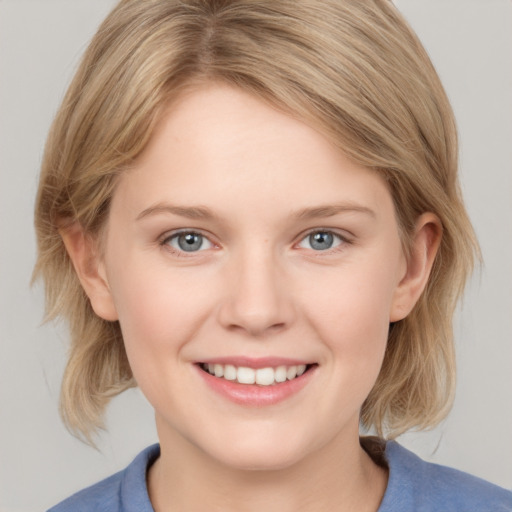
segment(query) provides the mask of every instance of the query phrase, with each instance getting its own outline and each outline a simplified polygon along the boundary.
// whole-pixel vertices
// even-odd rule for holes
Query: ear
[[[107,280],[104,263],[100,255],[97,241],[93,239],[90,235],[86,234],[77,221],[64,227],[59,230],[59,231],[69,256],[82,286],[89,299],[94,312],[103,319],[109,321],[117,321],[118,317],[111,292]]]
[[[405,273],[401,279],[394,293],[390,316],[390,322],[395,322],[403,319],[409,314],[419,299],[427,284],[434,261],[441,242],[442,234],[442,225],[438,217],[432,213],[425,213],[419,217],[416,224],[409,258],[407,260]]]

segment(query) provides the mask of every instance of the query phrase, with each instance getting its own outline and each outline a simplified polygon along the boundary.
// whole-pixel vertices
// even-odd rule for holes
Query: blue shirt
[[[378,512],[512,512],[512,492],[506,490],[463,472],[435,464],[427,463],[395,442],[387,442],[382,448],[382,456],[389,469],[389,478],[387,488]],[[126,469],[92,486],[77,493],[51,509],[47,512],[154,512],[149,499],[146,483],[147,470],[160,454],[159,445],[153,445],[140,453]],[[378,454],[371,455],[378,458]]]

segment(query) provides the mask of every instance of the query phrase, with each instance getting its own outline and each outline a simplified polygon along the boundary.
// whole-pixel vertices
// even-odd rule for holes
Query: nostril
[[[286,323],[282,322],[270,324],[267,322],[259,320],[253,318],[253,319],[242,321],[239,323],[231,323],[225,327],[233,332],[245,332],[253,337],[260,338],[276,333],[286,328]]]

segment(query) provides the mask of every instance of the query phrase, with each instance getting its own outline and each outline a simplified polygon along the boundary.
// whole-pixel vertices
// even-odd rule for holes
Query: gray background
[[[125,466],[142,447],[156,441],[151,408],[135,389],[114,400],[107,415],[108,432],[101,436],[98,452],[72,438],[60,423],[57,410],[59,387],[65,359],[66,333],[62,326],[40,325],[43,314],[42,287],[29,288],[29,280],[35,257],[32,212],[38,171],[47,130],[79,58],[98,24],[113,4],[113,0],[0,0],[0,512],[35,512],[52,505],[69,494]],[[400,0],[396,1],[422,39],[443,80],[456,112],[461,133],[461,174],[468,207],[483,249],[485,266],[472,282],[457,320],[456,331],[459,366],[459,383],[455,407],[449,419],[433,432],[407,435],[401,441],[425,458],[465,470],[512,489],[512,452],[510,440],[512,429],[512,198],[512,3],[508,0]]]

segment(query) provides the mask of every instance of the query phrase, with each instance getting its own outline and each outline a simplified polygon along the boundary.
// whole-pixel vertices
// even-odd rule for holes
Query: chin
[[[259,471],[274,471],[286,469],[293,466],[309,455],[311,448],[311,443],[298,444],[290,442],[290,439],[271,439],[265,435],[264,442],[257,442],[262,440],[262,436],[258,439],[231,440],[228,450],[219,450],[219,445],[215,446],[214,453],[209,454],[214,458],[218,460],[221,464],[236,470]]]

